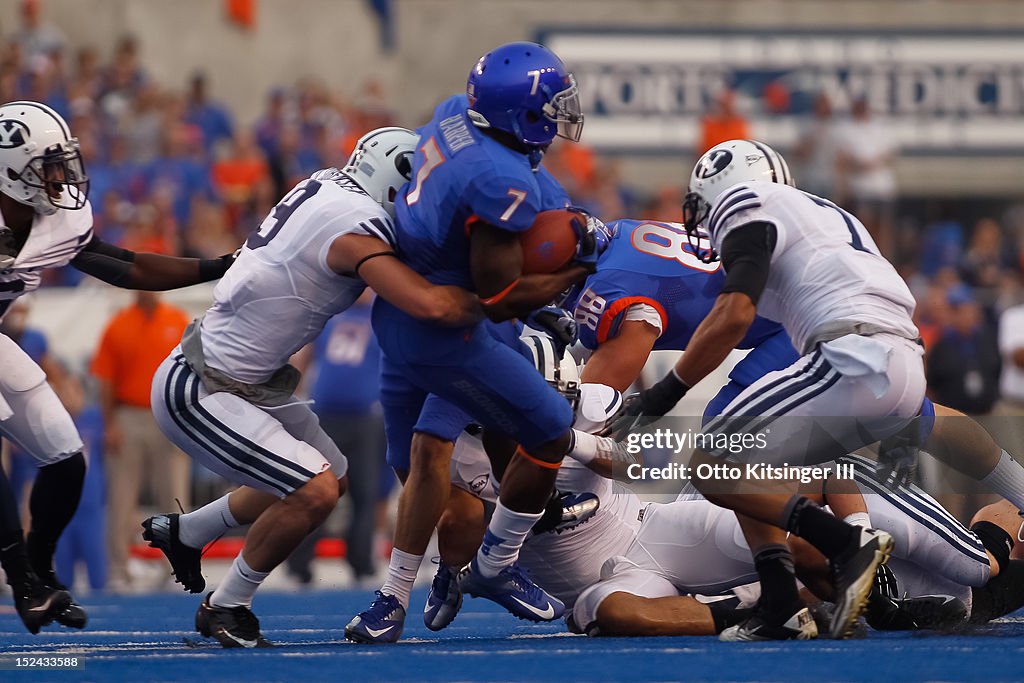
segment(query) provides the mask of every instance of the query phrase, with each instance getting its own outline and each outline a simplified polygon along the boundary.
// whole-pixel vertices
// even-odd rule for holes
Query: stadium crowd
[[[356,96],[345,97],[316,80],[300,80],[267,92],[264,109],[251,126],[239,126],[236,113],[218,101],[215,84],[199,71],[182,83],[158,83],[147,71],[134,37],[122,37],[107,60],[96,46],[71,47],[59,30],[41,18],[39,2],[24,2],[20,29],[4,43],[0,60],[0,101],[39,100],[61,113],[79,139],[90,179],[96,231],[103,239],[131,250],[210,258],[234,250],[292,184],[320,168],[341,164],[364,131],[398,122],[390,97],[379,82],[367,82]],[[916,319],[931,359],[929,382],[936,401],[971,414],[1024,414],[1024,259],[1024,211],[1014,206],[963,224],[937,204],[916,212],[903,211],[892,167],[896,151],[863,100],[846,116],[838,116],[822,95],[791,156],[799,184],[851,208],[875,234],[884,252],[898,263],[918,300]],[[626,216],[679,221],[683,173],[659,189],[629,186],[617,161],[581,145],[555,144],[544,161],[579,205],[609,220]],[[375,353],[365,311],[351,311],[313,354],[308,388],[341,432],[355,421],[380,431],[373,391],[341,401],[330,393],[348,381],[317,382],[317,372],[340,362],[361,387],[375,388]],[[393,479],[384,469],[381,438],[349,447],[365,450],[378,467],[361,473],[351,498],[366,514],[352,514],[349,561],[357,577],[373,576],[381,554],[372,550],[374,525],[385,538],[386,517],[365,502],[386,498]],[[102,465],[104,450],[112,451],[113,439],[103,437],[102,420],[112,416],[98,398],[86,402],[76,378],[53,376],[93,451],[93,462]],[[739,93],[725,92],[710,106],[693,149],[697,155],[721,141],[748,135]],[[102,515],[103,509],[132,519],[113,520],[111,528],[133,527],[141,517],[135,504],[111,505],[110,495],[137,497],[145,481],[116,485],[96,466],[79,516]],[[46,345],[12,310],[2,330],[45,356]],[[104,558],[97,559],[104,567],[89,580],[94,589],[132,587],[123,566],[107,571]],[[48,286],[76,286],[83,275],[72,268],[46,272]],[[111,381],[110,359],[94,362],[92,385]],[[308,557],[291,563],[300,582],[310,580]],[[126,551],[118,545],[111,557],[123,565]],[[157,469],[147,469],[139,476],[155,484]],[[153,493],[144,502],[167,504]],[[192,471],[194,493],[200,476]],[[18,468],[16,453],[7,466]]]

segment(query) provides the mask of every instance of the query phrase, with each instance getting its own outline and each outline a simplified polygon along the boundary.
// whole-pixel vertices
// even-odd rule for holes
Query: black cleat
[[[260,632],[259,620],[249,608],[241,606],[237,607],[218,607],[210,604],[211,592],[204,600],[197,611],[195,619],[196,630],[203,636],[214,638],[226,648],[266,648],[273,647],[272,642],[265,640]]]
[[[84,608],[75,602],[72,595],[70,604],[65,608],[54,614],[54,620],[64,626],[72,628],[81,629],[86,626],[88,618]],[[46,571],[37,572],[40,582],[51,589],[67,592],[70,597],[70,591],[64,584],[59,581],[51,565]]]
[[[193,548],[182,543],[179,538],[179,513],[170,513],[151,517],[142,522],[144,540],[148,541],[150,546],[161,550],[169,561],[175,581],[183,585],[186,591],[194,594],[202,592],[207,585],[201,571],[201,549]]]
[[[53,622],[63,612],[73,604],[71,595],[66,590],[55,588],[38,582],[13,586],[15,607],[20,617],[30,633],[37,634],[41,628]]]
[[[864,615],[869,626],[876,630],[952,630],[963,626],[967,619],[967,607],[959,598],[947,595],[931,595],[900,598],[895,576],[889,568],[883,565],[878,568],[875,585],[871,593]]]
[[[720,641],[739,642],[785,640],[810,640],[818,637],[818,630],[813,617],[808,608],[802,606],[785,620],[777,619],[767,614],[758,606],[746,621],[723,630],[719,637]]]
[[[849,638],[853,633],[858,618],[864,611],[876,579],[876,569],[887,561],[893,546],[893,539],[887,532],[859,527],[855,546],[847,553],[832,562],[832,567],[836,598],[835,609],[830,628],[830,636],[835,639]]]

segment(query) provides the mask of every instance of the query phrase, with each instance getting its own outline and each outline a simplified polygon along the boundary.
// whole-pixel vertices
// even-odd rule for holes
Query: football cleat
[[[723,630],[719,636],[720,641],[731,642],[740,642],[782,640],[810,640],[818,637],[818,631],[814,618],[808,608],[802,607],[781,624],[773,623],[772,619],[766,615],[757,607],[754,612],[746,621]]]
[[[428,629],[435,631],[439,631],[447,627],[454,619],[460,610],[463,600],[463,594],[459,587],[457,579],[457,572],[453,572],[444,562],[439,562],[437,571],[431,585],[424,608],[424,622]]]
[[[73,603],[71,595],[65,590],[34,582],[12,586],[16,611],[30,633],[38,634],[41,628],[55,621],[60,614],[67,610]]]
[[[395,595],[387,595],[378,590],[375,598],[368,609],[355,616],[345,627],[345,636],[348,641],[367,644],[382,643],[392,643],[398,641],[403,631],[406,612]]]
[[[565,608],[562,602],[549,594],[531,580],[523,569],[516,563],[506,567],[494,577],[481,576],[475,559],[460,571],[458,577],[459,586],[463,592],[472,596],[486,598],[504,607],[516,617],[535,622],[550,621],[561,617],[564,613]]]
[[[264,639],[260,631],[259,620],[249,608],[243,606],[231,607],[218,607],[209,603],[213,593],[209,593],[196,612],[195,623],[196,630],[203,636],[215,638],[224,648],[264,648],[273,647],[272,643]]]
[[[884,565],[878,568],[874,587],[870,595],[864,615],[869,626],[876,630],[951,630],[962,626],[967,618],[967,607],[959,598],[947,595],[930,595],[900,598],[896,578],[891,569]]]
[[[169,561],[175,581],[183,585],[186,591],[193,593],[201,593],[207,586],[201,570],[201,550],[186,545],[179,540],[179,513],[155,515],[142,522],[144,540],[148,541],[150,546],[161,550]]]
[[[545,533],[554,533],[558,534],[576,527],[590,520],[597,512],[600,506],[600,501],[596,494],[590,492],[574,493],[560,493],[556,491],[548,503],[541,518],[531,530],[531,534],[536,536]]]
[[[830,627],[830,636],[835,639],[844,639],[851,636],[859,617],[865,609],[873,587],[876,581],[876,569],[886,562],[893,547],[893,539],[887,532],[861,527],[857,527],[856,547],[831,562],[836,595],[835,610]]]
[[[75,602],[72,595],[68,605],[54,614],[54,621],[66,627],[81,629],[87,625],[88,617],[83,607]],[[37,571],[40,582],[51,589],[66,592],[70,595],[69,588],[59,581],[51,565],[46,571]]]

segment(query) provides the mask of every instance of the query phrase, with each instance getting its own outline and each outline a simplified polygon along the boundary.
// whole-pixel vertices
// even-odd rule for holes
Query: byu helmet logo
[[[729,166],[732,161],[732,152],[722,149],[706,155],[700,161],[700,166],[696,173],[697,177],[701,179],[707,179],[719,173]]]
[[[30,134],[29,130],[25,124],[20,121],[12,119],[7,119],[0,122],[0,148],[16,148],[24,145]]]

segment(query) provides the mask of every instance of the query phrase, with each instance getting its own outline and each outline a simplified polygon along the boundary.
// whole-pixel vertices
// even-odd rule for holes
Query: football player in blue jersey
[[[726,279],[719,263],[704,263],[694,254],[682,225],[668,222],[633,220],[619,220],[608,225],[613,237],[599,260],[597,271],[567,297],[566,307],[574,311],[582,345],[594,352],[583,370],[583,382],[605,384],[624,392],[639,376],[652,350],[685,350],[696,328],[711,310]],[[769,371],[786,367],[799,357],[780,324],[758,317],[736,348],[753,350],[730,372],[730,381],[708,404],[704,415],[714,416],[744,388]]]
[[[539,211],[567,207],[569,198],[556,180],[540,164],[545,150],[556,136],[578,141],[583,123],[575,80],[558,57],[539,44],[519,42],[503,45],[485,54],[470,71],[466,94],[454,96],[438,105],[432,120],[422,128],[411,180],[396,203],[400,251],[405,262],[433,283],[458,285],[477,292],[488,318],[497,322],[525,315],[590,273],[599,250],[593,229],[581,229],[576,261],[557,273],[525,275],[518,234],[532,226]],[[538,621],[560,617],[564,606],[530,581],[515,563],[520,546],[548,500],[560,462],[572,444],[572,413],[563,398],[544,381],[520,352],[494,338],[485,324],[448,330],[414,320],[386,302],[377,301],[373,321],[388,367],[424,392],[429,392],[472,417],[473,421],[515,439],[521,446],[504,475],[501,498],[479,552],[460,580],[464,592],[494,600],[522,618]],[[432,530],[443,511],[449,488],[447,463],[421,472],[422,458],[413,458],[399,508],[414,511],[419,526]],[[350,639],[368,642],[393,642],[400,632],[409,596],[381,591],[369,609],[356,617],[345,631]],[[410,586],[426,546],[403,548],[396,542],[386,589],[397,575]]]

